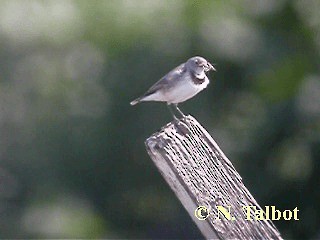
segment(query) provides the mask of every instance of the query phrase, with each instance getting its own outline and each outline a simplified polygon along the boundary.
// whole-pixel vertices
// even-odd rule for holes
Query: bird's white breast
[[[209,83],[209,80],[205,74],[204,73],[205,78],[204,82],[200,84],[196,84],[192,81],[191,77],[187,77],[182,81],[181,81],[173,87],[167,91],[162,93],[166,99],[166,102],[171,103],[180,103],[185,101],[191,98],[201,91],[206,88]]]

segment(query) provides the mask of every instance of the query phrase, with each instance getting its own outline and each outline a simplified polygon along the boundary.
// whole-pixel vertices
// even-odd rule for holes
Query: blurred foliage
[[[316,0],[305,1],[293,0],[189,1],[135,0],[105,1],[63,0],[1,0],[0,5],[0,183],[0,238],[200,238],[201,234],[151,162],[144,149],[144,139],[172,119],[164,104],[151,103],[130,107],[129,102],[140,94],[171,69],[195,55],[200,55],[215,63],[218,72],[210,75],[212,81],[207,90],[182,105],[182,109],[196,117],[210,132],[241,174],[244,182],[261,205],[274,205],[283,210],[298,207],[300,221],[275,221],[283,236],[289,240],[320,237],[320,189],[320,74],[319,69],[320,39],[320,2]]]

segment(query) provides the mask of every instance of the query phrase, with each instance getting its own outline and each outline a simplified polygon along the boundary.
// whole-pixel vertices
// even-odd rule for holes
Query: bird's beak
[[[205,72],[206,70],[207,72],[211,70],[216,71],[216,70],[210,62],[207,62],[207,64],[205,68]]]
[[[213,67],[211,63],[207,62],[207,64],[204,68],[205,71],[208,72],[212,70],[216,72],[217,70]]]

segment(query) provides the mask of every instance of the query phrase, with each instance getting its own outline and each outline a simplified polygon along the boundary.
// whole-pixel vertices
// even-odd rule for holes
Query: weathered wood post
[[[247,220],[243,206],[255,206],[257,210],[261,210],[261,208],[250,193],[243,183],[241,177],[235,169],[232,164],[206,130],[192,116],[188,116],[180,121],[172,122],[163,127],[160,131],[154,134],[146,140],[145,144],[149,155],[163,176],[196,224],[206,239],[282,239],[279,232],[270,220]],[[221,206],[229,211],[228,207],[230,206],[230,217],[227,213],[223,216],[222,211],[218,211],[217,206]],[[204,206],[203,210],[195,211],[199,206]],[[200,221],[195,215],[196,212],[200,218],[206,218]],[[253,208],[251,208],[252,215],[254,217]]]

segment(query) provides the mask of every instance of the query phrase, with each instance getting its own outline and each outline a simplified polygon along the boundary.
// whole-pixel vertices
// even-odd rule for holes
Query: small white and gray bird
[[[201,91],[206,88],[209,83],[209,80],[205,73],[211,70],[217,71],[204,57],[196,56],[191,58],[187,62],[183,63],[171,71],[162,78],[157,82],[146,92],[140,97],[131,102],[130,104],[134,105],[140,102],[147,101],[155,101],[166,102],[174,118],[177,119],[177,118],[170,108],[171,104],[184,118],[184,115],[181,110],[177,107],[178,103],[183,102],[191,98]]]

